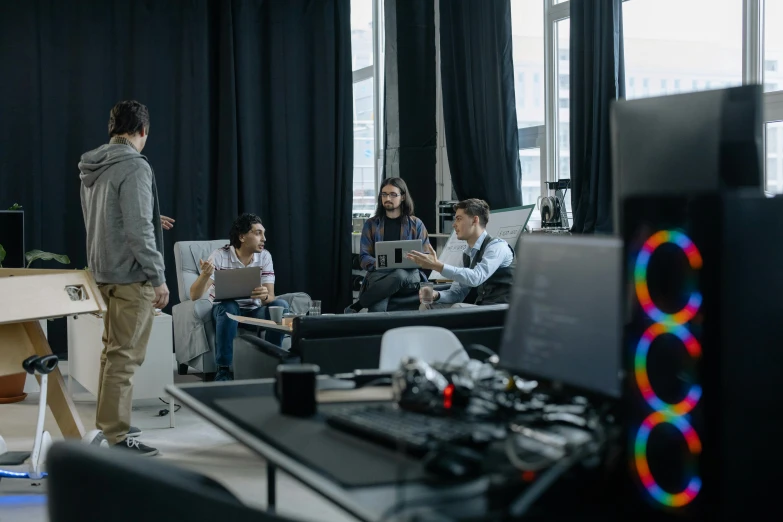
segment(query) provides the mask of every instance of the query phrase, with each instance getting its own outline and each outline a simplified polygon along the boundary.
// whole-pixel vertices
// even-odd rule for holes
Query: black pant
[[[416,289],[421,281],[418,269],[396,269],[394,270],[378,270],[367,273],[365,287],[359,298],[359,302],[362,308],[368,308],[368,312],[386,312],[390,298],[403,288]]]

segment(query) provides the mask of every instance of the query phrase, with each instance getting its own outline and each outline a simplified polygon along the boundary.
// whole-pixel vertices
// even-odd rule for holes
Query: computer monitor
[[[741,189],[751,189],[763,194],[762,89],[758,84],[731,88],[626,101],[621,99],[613,104],[611,110],[611,128],[613,175],[613,198],[614,230],[620,234],[622,223],[622,200],[631,196],[696,194]]]
[[[4,259],[1,264],[5,268],[24,268],[26,263],[25,258],[24,225],[24,211],[0,211],[0,242],[6,254]]]
[[[621,239],[605,237],[582,237],[536,234],[525,234],[521,240],[517,258],[517,267],[511,303],[507,316],[499,355],[501,366],[521,376],[537,380],[546,388],[578,391],[618,400],[622,394],[622,348],[621,291],[623,276],[622,262],[623,248]]]

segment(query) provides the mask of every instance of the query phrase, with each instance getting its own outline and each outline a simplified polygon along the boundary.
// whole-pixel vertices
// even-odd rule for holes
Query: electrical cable
[[[513,518],[520,517],[525,514],[532,504],[558,479],[573,466],[585,458],[589,456],[592,450],[586,445],[569,456],[558,461],[549,469],[540,475],[537,480],[530,485],[523,494],[518,497],[511,505],[509,509],[509,515]]]
[[[166,408],[159,410],[158,415],[159,417],[163,417],[169,414],[170,410]],[[182,405],[176,404],[175,403],[175,408],[174,413],[178,412],[181,409]],[[168,406],[170,406],[170,402],[166,402],[163,398],[159,397],[160,401]]]

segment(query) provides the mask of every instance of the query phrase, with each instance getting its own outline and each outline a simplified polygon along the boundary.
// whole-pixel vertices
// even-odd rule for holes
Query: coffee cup
[[[320,369],[318,365],[310,364],[285,364],[277,366],[275,389],[275,395],[280,404],[280,414],[301,417],[308,417],[314,415],[317,409],[316,393],[317,389],[316,380]]]

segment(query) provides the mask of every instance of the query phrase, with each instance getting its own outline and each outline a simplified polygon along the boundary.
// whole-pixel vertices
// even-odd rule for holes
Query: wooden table
[[[0,376],[17,374],[23,371],[21,362],[33,355],[43,356],[53,354],[38,320],[106,311],[106,306],[90,271],[80,270],[0,269],[0,360]],[[59,368],[48,375],[48,404],[63,436],[69,438],[82,438],[85,432],[82,422],[67,391]],[[41,376],[35,375],[39,382]]]
[[[264,319],[259,319],[251,317],[239,316],[231,314],[225,314],[230,318],[240,323],[262,327],[266,329],[278,331],[290,334],[293,332],[293,328],[289,326],[278,324],[273,321]]]

